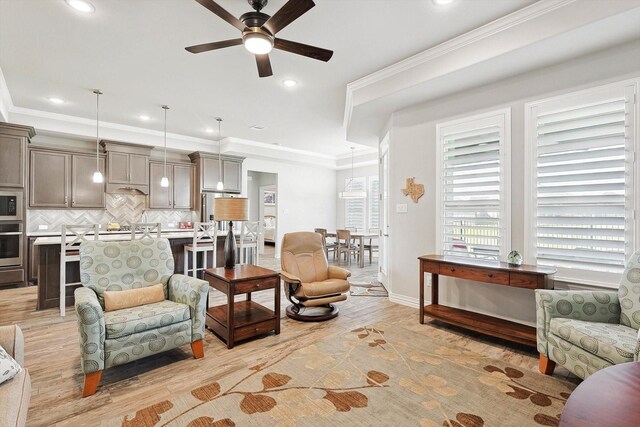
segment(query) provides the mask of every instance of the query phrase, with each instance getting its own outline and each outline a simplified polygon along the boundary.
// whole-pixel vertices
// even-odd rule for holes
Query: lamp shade
[[[222,198],[215,198],[214,215],[215,220],[220,221],[246,221],[249,219],[248,208],[248,198],[240,198],[222,197]]]

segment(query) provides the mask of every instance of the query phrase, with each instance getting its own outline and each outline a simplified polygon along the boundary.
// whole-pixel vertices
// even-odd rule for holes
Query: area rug
[[[499,360],[489,358],[439,341],[397,325],[377,325],[371,327],[366,326],[324,338],[307,347],[286,345],[273,359],[234,373],[208,384],[105,423],[110,426],[250,426],[400,426],[411,425],[427,427],[534,426],[555,426],[567,398],[575,386],[569,381],[513,367]]]
[[[384,297],[388,297],[388,293],[386,289],[383,285],[379,283],[373,284],[370,282],[361,282],[363,283],[350,282],[350,296],[363,296]]]

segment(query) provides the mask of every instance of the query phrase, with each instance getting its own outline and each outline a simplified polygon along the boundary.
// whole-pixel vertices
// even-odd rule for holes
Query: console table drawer
[[[466,266],[445,264],[440,264],[439,273],[443,275],[465,279],[504,285],[509,285],[509,273],[507,272],[486,269]]]
[[[254,292],[269,289],[275,288],[278,281],[277,278],[271,278],[257,279],[240,282],[235,285],[235,294],[241,294]]]
[[[533,289],[545,289],[545,283],[544,276],[514,272],[510,272],[510,285],[516,287],[526,288]]]
[[[421,261],[423,273],[424,272],[426,272],[438,274],[440,265],[438,263],[434,262],[426,261]]]

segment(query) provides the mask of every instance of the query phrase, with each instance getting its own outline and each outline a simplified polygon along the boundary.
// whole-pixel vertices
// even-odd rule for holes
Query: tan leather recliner
[[[347,300],[345,293],[350,289],[347,279],[351,274],[348,270],[333,266],[329,266],[323,244],[323,240],[320,234],[312,232],[296,232],[284,234],[281,250],[281,277],[285,283],[285,292],[288,298],[292,303],[286,310],[288,316],[293,319],[307,321],[321,321],[333,318],[338,315],[338,309],[332,303]]]

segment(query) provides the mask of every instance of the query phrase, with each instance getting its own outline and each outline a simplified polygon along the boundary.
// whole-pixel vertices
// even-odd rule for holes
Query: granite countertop
[[[123,241],[130,240],[130,232],[105,232],[100,234],[100,241]],[[169,239],[188,238],[193,236],[193,230],[186,230],[162,230],[161,237]],[[33,245],[60,245],[61,241],[60,232],[58,235],[52,236],[51,235],[47,236],[37,237]]]
[[[43,237],[60,236],[62,232],[58,231],[49,231],[44,230],[40,231],[36,231],[28,232],[26,234],[27,237]],[[121,235],[123,234],[130,235],[131,231],[106,231],[106,229],[101,229],[99,233],[101,235]],[[162,228],[162,232],[176,232],[193,233],[193,229],[166,228]],[[67,235],[71,235],[73,233],[67,233]]]

